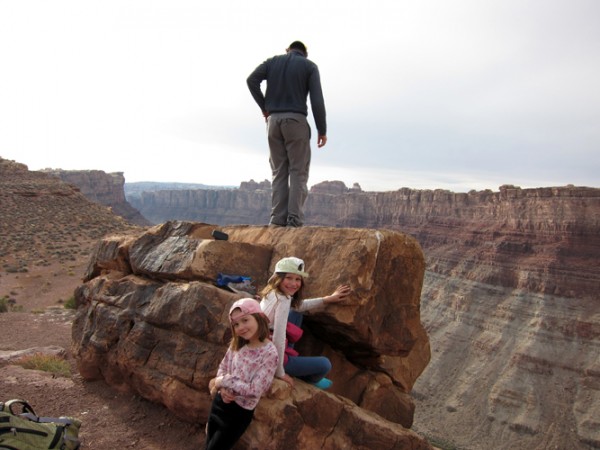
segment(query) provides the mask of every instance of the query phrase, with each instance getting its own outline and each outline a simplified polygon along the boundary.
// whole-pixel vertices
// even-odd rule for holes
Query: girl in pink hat
[[[303,260],[295,257],[288,257],[280,260],[276,265],[274,273],[262,293],[263,297],[260,303],[261,308],[268,318],[273,332],[272,338],[278,353],[278,364],[275,376],[282,379],[293,386],[293,377],[297,377],[323,389],[329,388],[333,383],[324,376],[331,370],[331,364],[328,358],[321,356],[299,356],[286,341],[286,337],[291,340],[300,336],[293,337],[293,331],[297,331],[301,335],[302,312],[323,307],[329,304],[340,302],[350,294],[351,290],[348,285],[341,285],[329,296],[319,298],[303,300],[302,295],[304,279],[308,277]],[[288,322],[292,323],[291,327]]]
[[[249,298],[237,300],[231,307],[229,315],[233,337],[226,353],[218,368],[217,377],[208,384],[214,397],[207,425],[206,450],[224,450],[232,448],[248,427],[253,417],[255,409],[262,395],[270,388],[277,366],[277,350],[269,338],[269,322],[256,300]]]

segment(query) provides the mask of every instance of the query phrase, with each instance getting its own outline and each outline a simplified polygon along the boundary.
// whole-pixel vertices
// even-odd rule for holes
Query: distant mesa
[[[122,172],[107,173],[99,170],[73,170],[51,169],[44,169],[41,172],[57,177],[65,182],[78,187],[83,195],[90,200],[112,208],[113,212],[121,216],[131,223],[142,226],[147,226],[152,224],[145,217],[126,200],[124,190],[125,179]]]
[[[219,186],[194,183],[170,182],[140,181],[142,182],[125,182],[124,189],[125,195],[128,199],[133,198],[139,198],[142,192],[149,192],[167,190],[187,190],[206,189],[210,190],[227,189],[234,189],[236,186]]]
[[[270,181],[265,179],[261,182],[257,182],[252,179],[252,180],[245,182],[241,182],[239,189],[245,191],[267,190],[271,190],[272,186]]]
[[[315,193],[338,195],[344,194],[352,192],[362,192],[361,186],[357,183],[354,183],[352,188],[347,188],[344,182],[340,181],[325,181],[314,185],[311,187],[310,192]]]

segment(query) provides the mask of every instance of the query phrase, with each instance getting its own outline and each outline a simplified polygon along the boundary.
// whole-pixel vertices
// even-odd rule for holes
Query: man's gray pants
[[[311,131],[306,116],[299,113],[274,113],[269,116],[267,123],[268,140],[270,151],[270,163],[272,171],[272,206],[270,224],[285,226],[302,226],[304,219],[303,207],[308,194],[307,185],[311,155],[310,143]]]

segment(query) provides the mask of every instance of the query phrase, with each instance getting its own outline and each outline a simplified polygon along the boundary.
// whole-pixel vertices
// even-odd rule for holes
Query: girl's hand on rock
[[[340,285],[331,295],[324,298],[324,303],[336,303],[341,301],[345,299],[351,292],[351,287],[348,285]]]

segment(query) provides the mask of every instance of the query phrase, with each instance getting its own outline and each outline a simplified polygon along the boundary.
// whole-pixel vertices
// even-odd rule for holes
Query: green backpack
[[[77,450],[81,446],[78,437],[81,421],[71,417],[37,417],[32,408],[25,400],[15,399],[4,403],[0,402],[0,450],[37,450],[46,449]]]

